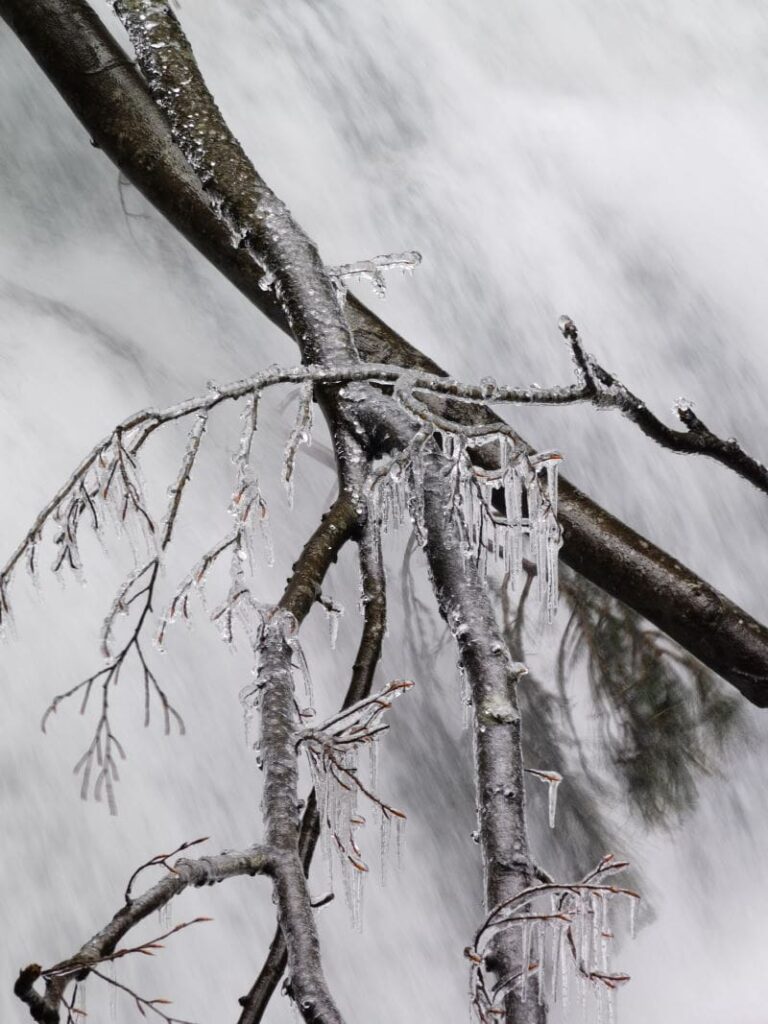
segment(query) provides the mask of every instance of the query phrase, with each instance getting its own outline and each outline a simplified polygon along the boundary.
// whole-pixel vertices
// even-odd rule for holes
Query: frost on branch
[[[614,929],[623,916],[628,918],[629,931],[633,934],[636,909],[640,896],[632,890],[609,883],[607,878],[630,867],[608,853],[585,878],[574,884],[546,883],[524,890],[495,908],[476,934],[473,945],[464,951],[471,963],[470,996],[475,1017],[482,1024],[489,1024],[503,1016],[504,997],[513,986],[524,1003],[530,998],[553,1003],[561,1001],[565,1009],[576,996],[582,1018],[586,1013],[588,991],[592,992],[596,1005],[598,1024],[615,1019],[615,992],[630,979],[626,973],[615,970],[611,964]],[[486,958],[492,952],[494,937],[511,929],[516,933],[520,951],[520,970],[512,977],[502,979],[494,986],[487,975]],[[529,985],[534,976],[538,986]],[[530,994],[535,988],[539,994],[534,997]]]
[[[390,843],[391,825],[395,826],[397,855],[400,859],[405,814],[381,799],[376,793],[377,746],[381,735],[390,727],[381,720],[394,699],[415,685],[407,680],[391,683],[379,693],[362,700],[317,726],[302,731],[298,741],[306,751],[316,793],[322,831],[321,840],[330,885],[333,885],[333,852],[335,848],[341,868],[343,887],[354,925],[361,928],[362,879],[369,869],[355,835],[357,829],[365,825],[365,818],[358,812],[358,799],[364,798],[379,818],[382,871]],[[360,777],[360,753],[365,747],[370,752],[370,780],[367,785]]]

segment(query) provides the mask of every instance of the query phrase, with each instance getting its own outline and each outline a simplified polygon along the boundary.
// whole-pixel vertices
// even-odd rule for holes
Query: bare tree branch
[[[59,1024],[59,1011],[67,986],[72,982],[85,976],[91,966],[110,958],[122,938],[136,925],[154,911],[160,909],[189,886],[199,886],[215,884],[230,877],[271,873],[273,866],[273,853],[264,846],[255,846],[246,851],[225,853],[191,860],[183,858],[176,861],[171,872],[141,895],[126,902],[107,925],[90,939],[71,957],[46,970],[34,963],[21,971],[14,988],[15,993],[29,1008],[32,1018],[42,1024]],[[35,984],[41,978],[45,979],[44,994],[37,991]]]
[[[559,320],[559,328],[570,345],[580,381],[583,398],[602,408],[615,408],[639,427],[642,432],[665,448],[682,453],[705,455],[714,459],[751,483],[760,490],[768,494],[768,469],[746,452],[735,438],[723,439],[714,434],[693,412],[693,402],[679,398],[675,405],[676,413],[686,430],[674,430],[668,427],[649,410],[646,404],[628,389],[584,349],[575,323],[566,315]]]
[[[361,528],[359,547],[364,622],[360,641],[352,672],[352,677],[342,707],[346,709],[367,696],[371,691],[386,627],[386,585],[379,534],[367,519]],[[278,926],[263,967],[248,994],[241,999],[243,1011],[237,1024],[258,1024],[286,968],[287,956],[285,941]],[[314,592],[314,586],[295,582],[306,577],[308,556],[311,563],[308,544],[296,566],[279,605],[294,613],[299,622],[308,609],[307,595]],[[299,844],[304,871],[307,876],[320,834],[320,820],[314,788],[309,795],[302,820]],[[343,491],[336,504],[349,499],[349,492]]]
[[[277,609],[272,619],[265,623],[261,646],[262,658],[259,670],[259,682],[263,692],[261,704],[262,722],[262,749],[264,753],[264,812],[267,842],[277,853],[274,868],[275,891],[281,930],[286,943],[291,978],[290,993],[304,1019],[319,1024],[341,1024],[342,1018],[328,990],[322,970],[317,932],[308,889],[298,849],[299,822],[298,809],[298,774],[294,701],[291,668],[291,649],[286,642],[286,635],[298,629],[296,621],[290,613]]]

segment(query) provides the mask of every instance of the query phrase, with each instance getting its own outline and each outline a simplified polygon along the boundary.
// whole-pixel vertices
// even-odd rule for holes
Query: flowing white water
[[[590,350],[662,413],[683,393],[712,427],[766,459],[765,279],[768,275],[767,14],[756,0],[717,5],[707,0],[616,0],[387,2],[219,3],[184,0],[180,12],[210,85],[253,160],[334,265],[417,248],[425,258],[414,278],[389,281],[384,317],[458,376],[545,384],[568,381],[571,366],[555,324],[561,312],[573,316]],[[171,231],[96,149],[5,26],[0,29],[0,534],[4,556],[83,452],[133,408],[170,401],[296,355],[290,344]],[[37,725],[49,699],[99,667],[98,630],[121,574],[95,543],[86,552],[86,588],[72,580],[64,594],[43,577],[43,600],[22,587],[17,604],[18,640],[0,649],[3,714],[0,772],[3,937],[0,941],[0,1017],[11,1022],[28,1019],[9,991],[19,966],[57,961],[109,918],[135,865],[187,839],[210,833],[212,849],[246,845],[258,836],[259,780],[243,738],[238,692],[250,676],[246,653],[229,658],[200,609],[197,630],[171,632],[165,656],[153,656],[189,728],[184,739],[142,729],[143,699],[126,675],[115,712],[128,757],[118,789],[119,817],[80,799],[70,769],[90,740],[89,722],[64,705],[42,738]],[[369,879],[363,936],[351,932],[342,899],[319,911],[332,986],[351,1021],[465,1021],[467,967],[461,953],[482,913],[467,741],[461,738],[458,688],[450,650],[443,650],[429,679],[393,712],[393,733],[382,740],[381,790],[409,812],[408,850],[384,893]],[[762,966],[768,896],[765,718],[755,710],[753,743],[703,786],[699,808],[680,830],[647,834],[621,808],[613,809],[625,849],[643,868],[657,917],[616,958],[634,977],[619,997],[620,1021],[764,1024],[768,985]],[[764,501],[717,466],[662,453],[610,413],[525,411],[514,419],[539,446],[563,451],[567,476],[764,620],[768,614],[761,562],[766,553]],[[172,997],[177,1015],[202,1022],[234,1019],[272,934],[269,888],[257,878],[185,895],[174,909],[175,922],[208,913],[216,920],[174,937],[156,960],[118,966],[118,974],[145,995]],[[271,509],[277,565],[262,563],[264,599],[272,601],[332,488],[333,473],[322,461],[324,433],[297,454],[293,512],[280,488],[280,463],[296,404],[281,397],[260,413],[257,462]],[[230,529],[227,504],[240,423],[225,413],[211,422],[166,586],[169,592],[203,550]],[[360,622],[351,610],[340,623],[337,652],[330,652],[322,609],[316,609],[304,640],[322,716],[337,705]],[[403,636],[396,589],[382,679],[418,675]],[[156,445],[157,498],[174,479],[185,436]],[[349,552],[332,571],[327,591],[352,610],[357,577]],[[108,1001],[91,979],[88,1014],[107,1013]],[[378,840],[371,826],[357,837],[372,865]],[[292,1020],[287,1000],[276,996],[269,1021]],[[530,803],[546,825],[546,797],[539,786]],[[136,1012],[118,997],[118,1020]],[[463,743],[465,761],[445,759]]]

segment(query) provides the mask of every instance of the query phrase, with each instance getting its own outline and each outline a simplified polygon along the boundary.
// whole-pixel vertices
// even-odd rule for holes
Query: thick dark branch
[[[199,182],[174,145],[168,127],[132,63],[84,0],[0,0],[0,14],[18,35],[97,144],[157,209],[271,320],[288,332],[286,317],[274,293],[258,287],[263,273],[247,251],[232,246],[228,229],[213,213]],[[768,706],[768,630],[699,577],[604,510],[566,481],[561,481],[560,516],[564,534],[563,561],[650,620],[758,705]],[[366,360],[390,362],[443,374],[442,369],[393,331],[353,296],[348,297],[346,312],[357,349]],[[470,413],[475,421],[484,414],[475,410]]]
[[[341,548],[354,533],[358,519],[354,503],[347,491],[342,491],[305,545],[299,558],[292,566],[292,572],[278,606],[292,613],[299,624],[304,619],[320,595],[322,583],[331,564],[335,562]]]

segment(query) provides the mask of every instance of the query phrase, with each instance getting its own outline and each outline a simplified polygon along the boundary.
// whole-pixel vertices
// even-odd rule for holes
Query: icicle
[[[591,933],[590,960],[586,966],[590,972],[600,969],[600,964],[599,959],[601,947],[601,925],[602,915],[600,894],[593,891],[590,895]]]
[[[545,973],[545,931],[544,922],[535,922],[536,930],[537,961],[538,965],[537,970],[537,998],[539,1005],[543,1005],[544,1001]]]
[[[324,607],[326,612],[329,635],[329,641],[331,650],[335,650],[337,642],[341,616],[345,613],[342,605],[330,600],[324,600]]]
[[[610,967],[609,958],[609,939],[611,938],[609,914],[610,906],[608,898],[604,897],[601,901],[600,942],[600,958],[599,969],[607,973]]]
[[[370,782],[370,788],[374,793],[377,787],[378,767],[378,741],[374,738],[369,744],[369,760]]]
[[[118,990],[116,984],[116,969],[114,961],[110,960],[105,966],[106,970],[106,974],[109,982],[109,1016],[112,1021],[116,1020],[117,1014],[117,994]]]
[[[296,457],[299,448],[301,444],[311,445],[313,385],[311,381],[302,383],[297,415],[294,427],[289,437],[285,451],[282,472],[282,479],[288,495],[289,506],[293,509],[294,491],[294,473]]]
[[[554,771],[544,771],[536,769],[525,768],[524,771],[540,779],[548,785],[548,813],[549,827],[553,829],[555,826],[555,822],[557,799],[557,791],[559,786],[562,781],[562,776],[558,773]]]
[[[636,922],[638,898],[634,896],[628,896],[629,904],[629,913],[630,935],[633,940],[636,936]]]
[[[615,1024],[616,1016],[616,990],[613,988],[609,988],[606,993],[608,1024]]]
[[[556,1003],[558,996],[558,982],[560,974],[560,961],[563,927],[563,925],[556,919],[551,922],[551,963],[549,993],[551,1003]],[[553,902],[553,914],[558,911],[556,898]],[[542,979],[542,986],[545,980]]]
[[[521,1001],[527,1002],[528,983],[530,963],[531,935],[531,922],[527,920],[522,922],[521,931],[521,967],[522,971],[521,990]]]
[[[380,866],[382,886],[386,886],[388,857],[391,838],[391,819],[389,815],[381,811],[380,816]]]
[[[569,985],[570,977],[568,969],[568,951],[566,946],[567,936],[567,925],[563,924],[560,927],[558,959],[560,964],[561,990],[561,997],[564,1010],[567,1010],[570,996]]]
[[[555,826],[557,795],[558,786],[563,779],[559,778],[554,778],[549,780],[548,791],[548,805],[549,825],[552,830]]]
[[[381,297],[385,297],[387,285],[384,270],[399,269],[404,273],[412,273],[422,260],[421,254],[415,251],[409,251],[404,253],[376,256],[371,259],[338,266],[326,267],[327,271],[338,290],[344,290],[343,281],[347,278],[370,281],[374,292]]]
[[[82,980],[77,982],[75,990],[75,997],[73,1001],[75,1008],[79,1016],[83,1018],[87,1017],[87,1000],[86,981]]]
[[[405,843],[404,835],[406,819],[398,816],[395,819],[395,833],[396,855],[396,864],[398,869],[402,868],[404,847]]]

